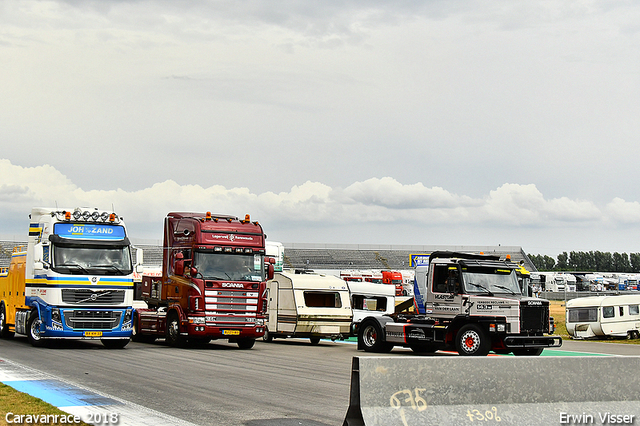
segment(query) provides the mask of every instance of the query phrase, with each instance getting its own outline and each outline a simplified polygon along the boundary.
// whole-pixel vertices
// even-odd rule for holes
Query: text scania
[[[37,414],[15,414],[9,411],[5,416],[6,423],[11,424],[73,424],[73,423],[77,424],[82,422],[81,418],[76,415],[61,415],[57,414],[53,415]]]

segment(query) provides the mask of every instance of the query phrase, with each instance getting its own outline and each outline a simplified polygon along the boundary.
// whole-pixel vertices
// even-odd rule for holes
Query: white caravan
[[[608,336],[622,338],[626,337],[635,339],[640,338],[640,294],[636,295],[596,296],[573,299],[566,302],[566,326],[568,334],[575,339],[594,338]]]
[[[309,338],[312,344],[318,344],[321,338],[344,339],[349,335],[352,318],[352,311],[347,283],[335,276],[309,273],[295,273],[291,271],[275,272],[274,279],[267,281],[267,295],[268,305],[264,341],[270,342],[275,338],[300,337]]]
[[[560,292],[564,292],[566,288],[566,292],[575,292],[576,290],[577,279],[574,275],[566,273],[550,272],[540,272],[539,274],[545,277],[544,284],[544,291]]]
[[[395,309],[395,287],[387,284],[351,281],[347,283],[350,291],[353,316],[351,328],[351,334],[356,336],[358,327],[363,318],[374,316],[381,316],[394,313]]]

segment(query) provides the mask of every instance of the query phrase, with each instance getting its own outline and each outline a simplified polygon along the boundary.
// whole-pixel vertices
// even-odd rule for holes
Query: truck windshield
[[[53,250],[53,262],[52,269],[56,272],[64,274],[109,275],[126,275],[131,274],[133,270],[129,246],[103,246],[99,245],[83,246],[66,245],[54,245]]]
[[[221,280],[244,281],[254,281],[258,282],[263,281],[264,273],[264,260],[262,254],[239,254],[223,253],[208,251],[196,251],[194,258],[193,265],[196,269],[199,277],[206,279]]]
[[[463,280],[466,293],[479,294],[485,293],[489,295],[499,293],[514,295],[516,294],[520,295],[521,291],[519,287],[515,272],[512,270],[505,269],[487,268],[476,267],[463,270]]]

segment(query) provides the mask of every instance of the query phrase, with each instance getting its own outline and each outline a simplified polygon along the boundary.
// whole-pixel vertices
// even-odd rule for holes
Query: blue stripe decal
[[[121,405],[121,403],[115,400],[96,394],[57,380],[27,380],[23,381],[4,381],[5,384],[17,390],[35,397],[57,407],[76,406]]]

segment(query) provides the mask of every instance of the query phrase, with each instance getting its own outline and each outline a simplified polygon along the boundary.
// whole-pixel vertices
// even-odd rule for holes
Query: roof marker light
[[[212,212],[208,211],[207,210],[205,220],[210,221],[212,218],[211,213]]]
[[[111,222],[115,222],[116,218],[116,217],[115,213],[111,213],[109,216],[109,221]]]
[[[65,211],[64,214],[65,220],[71,220],[71,212],[67,211]]]

